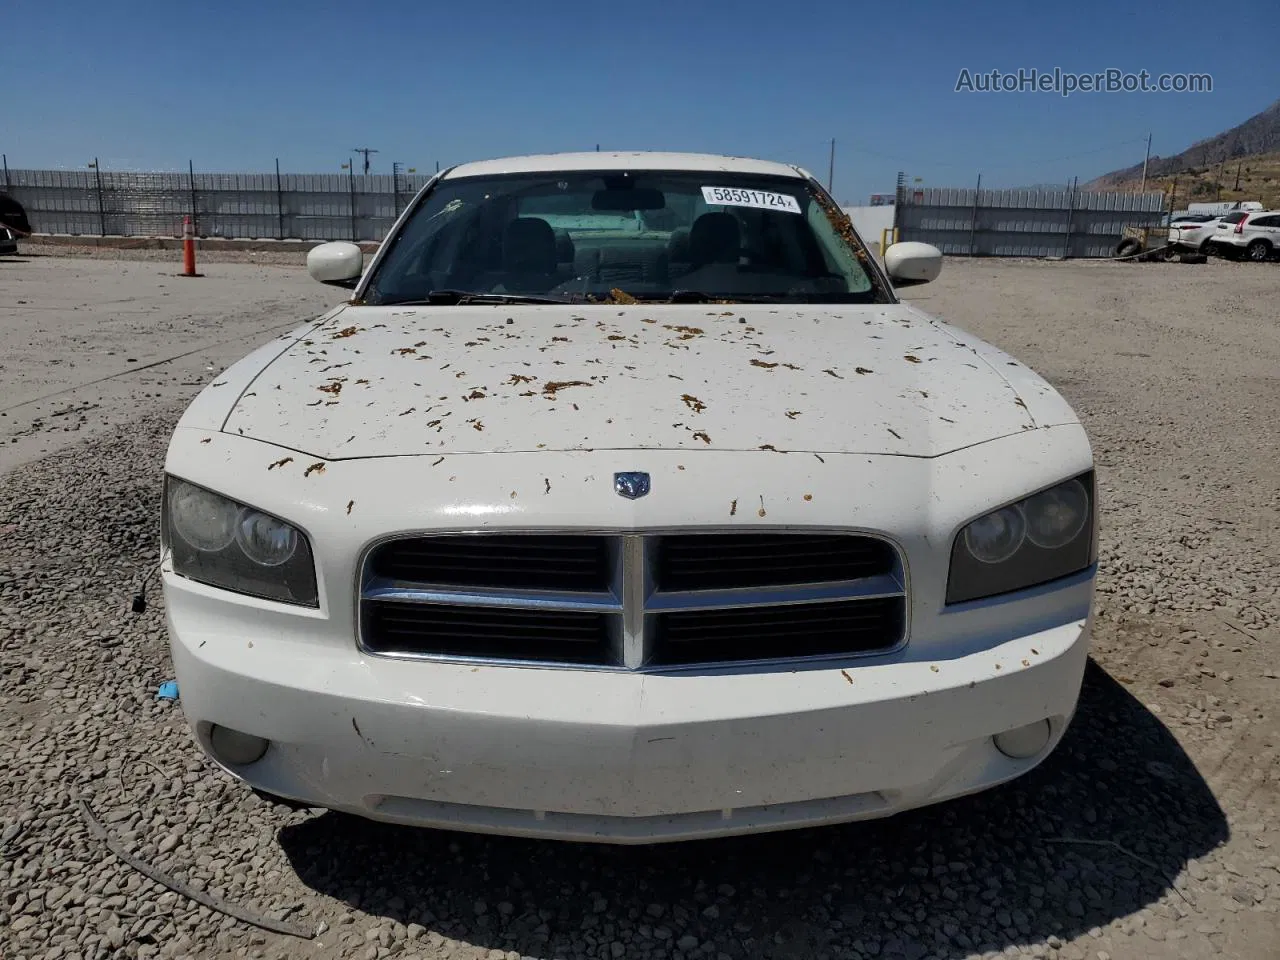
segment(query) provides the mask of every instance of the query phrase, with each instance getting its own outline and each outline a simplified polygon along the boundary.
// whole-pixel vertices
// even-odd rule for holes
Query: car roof
[[[543,172],[615,170],[665,170],[740,173],[808,179],[811,175],[801,168],[783,163],[756,159],[705,154],[653,152],[601,152],[594,151],[508,157],[466,163],[449,169],[443,176],[448,179],[464,177]]]

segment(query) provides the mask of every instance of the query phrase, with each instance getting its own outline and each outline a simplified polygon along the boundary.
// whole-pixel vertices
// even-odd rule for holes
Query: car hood
[[[230,408],[222,430],[327,459],[502,452],[613,449],[762,450],[933,456],[1038,426],[1029,397],[1062,423],[1075,418],[1046,383],[997,350],[904,304],[861,305],[729,305],[346,307],[283,349],[273,348],[258,361],[262,369],[222,379],[243,386]]]

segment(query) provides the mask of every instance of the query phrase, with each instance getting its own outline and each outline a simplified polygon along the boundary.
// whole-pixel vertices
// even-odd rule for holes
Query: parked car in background
[[[799,167],[742,158],[662,153],[590,153],[484,160],[437,174],[402,214],[366,270],[355,243],[324,243],[307,254],[313,278],[352,290],[350,300],[230,366],[185,412],[168,446],[162,528],[167,627],[184,710],[197,742],[222,768],[267,796],[404,824],[586,841],[652,843],[875,818],[985,789],[1031,771],[1057,746],[1075,712],[1090,641],[1098,526],[1092,450],[1081,420],[1051,385],[1004,352],[900,299],[895,287],[936,278],[942,254],[924,243],[891,244],[880,263],[815,177]]]
[[[31,235],[31,226],[27,215],[21,204],[7,194],[0,193],[0,255],[9,255],[18,253],[17,241],[22,237]]]
[[[1207,254],[1223,256],[1233,255],[1235,251],[1233,246],[1222,241],[1234,231],[1235,226],[1245,219],[1248,215],[1247,211],[1236,210],[1223,215],[1215,221],[1213,229],[1202,243],[1202,250]]]
[[[1188,250],[1207,253],[1202,248],[1206,239],[1212,235],[1219,217],[1207,214],[1187,214],[1173,219],[1169,226],[1167,237],[1167,245],[1173,253]]]
[[[1258,212],[1236,211],[1225,216],[1216,224],[1211,236],[1204,242],[1212,244],[1213,252],[1226,256],[1248,259],[1255,262],[1263,262],[1273,258],[1280,250],[1280,210]]]

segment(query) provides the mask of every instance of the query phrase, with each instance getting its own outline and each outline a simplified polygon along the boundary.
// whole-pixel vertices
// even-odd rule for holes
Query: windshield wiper
[[[480,304],[509,303],[544,304],[563,304],[571,302],[561,298],[532,295],[489,293],[447,289],[439,289],[429,291],[425,298],[415,299],[392,299],[383,301],[376,305],[455,305],[471,303]]]
[[[777,301],[783,295],[714,294],[693,290],[675,290],[667,297],[660,299],[664,302],[675,303],[764,303]]]

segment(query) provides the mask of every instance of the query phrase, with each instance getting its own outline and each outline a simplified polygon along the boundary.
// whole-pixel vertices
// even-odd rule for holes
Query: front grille
[[[839,535],[778,534],[697,534],[664,536],[657,543],[655,579],[659,589],[677,591],[757,587],[761,586],[846,581],[890,573],[895,561],[893,549],[886,542],[866,537]]]
[[[608,623],[604,614],[542,609],[535,610],[367,600],[362,603],[366,645],[370,652],[388,654],[523,661],[551,661],[569,664],[605,664],[609,662]]]
[[[902,634],[905,603],[902,597],[680,612],[659,614],[651,664],[658,665],[685,665],[719,662],[809,658],[871,651],[896,645]]]
[[[545,535],[493,535],[426,537],[393,541],[375,549],[368,563],[373,576],[408,582],[467,587],[525,590],[600,591],[608,589],[610,576],[607,538],[596,536]]]
[[[360,633],[362,647],[372,654],[639,670],[714,664],[855,656],[896,648],[906,635],[905,572],[897,551],[888,542],[866,535],[779,533],[726,534],[471,534],[404,538],[379,545],[367,556],[361,580]]]

